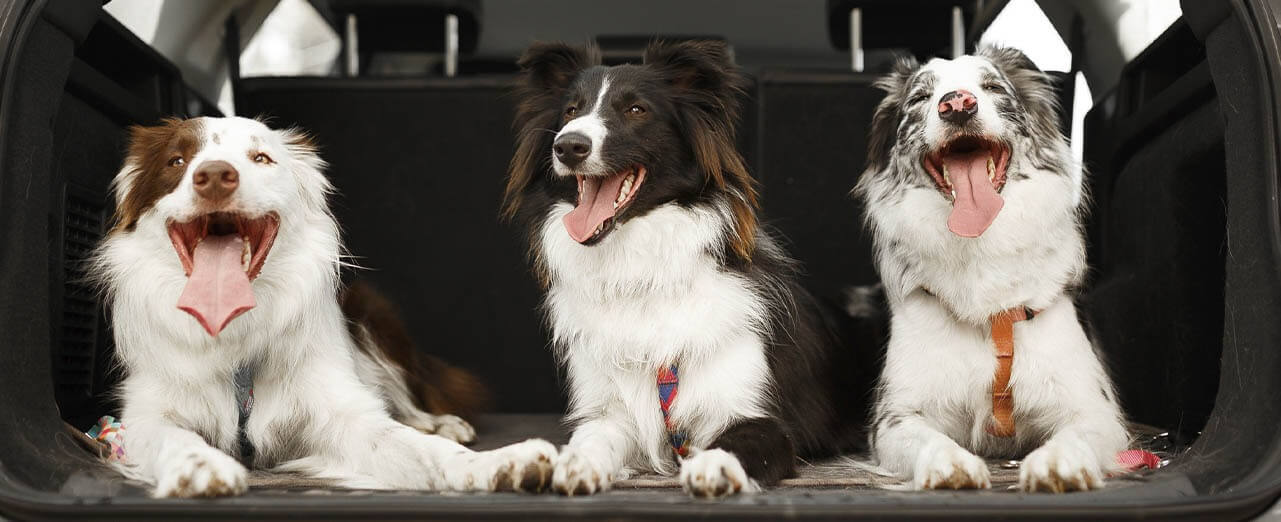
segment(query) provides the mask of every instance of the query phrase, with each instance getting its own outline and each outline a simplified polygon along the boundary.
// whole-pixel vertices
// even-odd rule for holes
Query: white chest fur
[[[671,411],[673,420],[690,434],[692,446],[705,445],[735,419],[764,416],[766,391],[770,382],[763,341],[769,333],[769,309],[759,290],[745,277],[722,268],[716,257],[730,222],[724,212],[714,207],[684,208],[671,203],[621,225],[597,245],[585,246],[571,240],[560,221],[571,207],[562,203],[552,208],[541,231],[542,255],[552,281],[545,301],[556,349],[567,365],[571,386],[571,419],[579,422],[601,417],[613,418],[637,438],[641,460],[632,463],[662,470],[671,464],[656,389],[657,368],[674,363],[680,366],[680,391]]]
[[[890,190],[889,186],[873,187],[869,217],[877,232],[878,265],[892,305],[920,287],[936,295],[959,318],[973,324],[984,324],[992,314],[1018,305],[1044,309],[1061,296],[1065,288],[1080,281],[1085,269],[1085,250],[1078,223],[1080,195],[1079,179],[1048,173],[1042,173],[1008,186],[1004,193],[1005,206],[991,227],[980,238],[961,238],[951,233],[945,225],[951,205],[931,189],[906,189],[900,197],[875,197],[878,189]]]

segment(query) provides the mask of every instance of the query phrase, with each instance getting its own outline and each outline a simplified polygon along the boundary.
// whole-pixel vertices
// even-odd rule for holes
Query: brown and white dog
[[[420,408],[447,405],[450,397],[467,397],[473,384],[467,374],[415,354],[389,305],[366,288],[354,287],[338,299],[343,249],[337,224],[326,203],[332,187],[321,171],[325,165],[301,132],[276,130],[245,118],[199,118],[134,128],[126,162],[115,179],[116,223],[97,251],[92,271],[108,296],[118,357],[126,373],[120,390],[126,427],[124,472],[154,484],[156,497],[237,495],[247,489],[247,468],[239,460],[242,435],[253,448],[253,456],[242,456],[249,466],[330,479],[347,487],[434,490],[537,490],[549,482],[556,451],[548,442],[532,440],[488,452],[474,452],[461,445],[475,434],[458,416],[428,414]],[[252,371],[253,409],[241,426],[235,375]]]

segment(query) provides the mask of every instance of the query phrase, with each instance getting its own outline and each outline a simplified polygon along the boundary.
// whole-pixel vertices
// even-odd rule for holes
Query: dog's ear
[[[551,145],[558,124],[566,90],[583,70],[601,64],[599,49],[595,45],[573,46],[556,42],[536,42],[530,46],[518,61],[522,72],[512,93],[517,100],[516,114],[513,125],[517,133],[516,150],[509,164],[507,184],[505,188],[501,216],[505,220],[511,220],[519,212],[526,190],[537,175],[543,173],[549,165]]]
[[[324,172],[328,165],[321,157],[319,153],[320,148],[314,136],[298,126],[276,131],[289,155],[288,168],[297,175],[311,178],[311,182],[301,184],[301,192],[308,205],[313,208],[328,211],[328,197],[333,191],[333,186]]]
[[[558,90],[567,88],[581,70],[601,64],[599,49],[595,45],[581,46],[574,46],[558,42],[534,42],[516,62],[523,73],[522,82],[528,87],[546,90]]]
[[[653,41],[645,51],[643,60],[645,64],[655,67],[669,84],[683,90],[696,90],[724,95],[735,95],[734,103],[745,82],[737,66],[734,62],[731,50],[725,42],[713,40],[691,40],[675,42]]]
[[[979,49],[978,55],[990,61],[1012,84],[1018,101],[1032,117],[1033,130],[1042,136],[1056,136],[1060,133],[1059,129],[1060,109],[1055,87],[1048,76],[1044,73],[1022,52],[1014,48],[995,46],[985,46]]]
[[[706,175],[708,181],[729,194],[735,235],[731,243],[735,254],[745,262],[750,262],[754,251],[757,231],[756,210],[758,206],[755,182],[736,146],[735,137],[742,97],[748,83],[734,62],[730,49],[723,41],[654,42],[648,46],[644,54],[644,64],[654,69],[674,90],[673,101],[678,108],[678,121],[699,165]]]
[[[920,66],[915,57],[899,57],[890,73],[874,82],[873,86],[887,93],[875,111],[869,131],[867,163],[868,170],[878,170],[884,167],[890,157],[896,137],[898,125],[902,118],[902,105],[909,82]]]
[[[168,118],[153,126],[131,126],[125,163],[112,183],[112,189],[115,194],[116,206],[112,231],[132,230],[139,218],[161,198],[174,190],[181,182],[185,169],[170,164],[173,154],[180,152],[189,157],[199,146],[202,125],[200,119],[186,119]]]

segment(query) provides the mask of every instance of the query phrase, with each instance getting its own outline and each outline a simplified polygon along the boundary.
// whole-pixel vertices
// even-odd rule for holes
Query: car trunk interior
[[[1104,490],[1064,495],[1027,495],[1007,489],[1017,471],[995,460],[993,491],[912,493],[888,487],[893,481],[842,461],[806,463],[802,475],[764,493],[714,502],[688,499],[670,477],[635,476],[606,494],[572,499],[549,495],[350,492],[281,482],[259,473],[248,495],[215,501],[157,500],[98,462],[91,442],[80,433],[103,415],[119,413],[110,388],[118,380],[104,308],[85,280],[82,263],[110,221],[109,182],[120,167],[128,126],[171,116],[218,115],[219,109],[185,84],[178,68],[92,2],[15,1],[0,7],[0,85],[0,369],[0,441],[0,514],[21,518],[93,514],[123,516],[250,513],[257,517],[394,515],[423,517],[608,516],[919,516],[926,515],[1241,517],[1262,511],[1281,491],[1281,321],[1281,242],[1276,173],[1278,74],[1274,14],[1263,1],[1183,2],[1183,17],[1125,66],[1085,118],[1084,153],[1092,202],[1087,225],[1090,273],[1077,305],[1107,362],[1140,447],[1155,451],[1167,465],[1112,480]],[[233,87],[237,115],[269,117],[273,127],[299,126],[313,134],[339,194],[332,201],[349,249],[366,269],[343,274],[367,281],[397,304],[420,348],[482,376],[494,397],[489,413],[475,420],[481,449],[536,436],[563,443],[564,377],[551,354],[519,228],[497,218],[513,141],[512,63],[463,62],[460,76],[236,77]],[[864,163],[868,124],[882,93],[871,86],[880,71],[847,72],[768,64],[753,69],[738,141],[762,190],[765,221],[778,229],[805,268],[804,284],[827,302],[839,303],[846,288],[877,282],[859,206],[849,194]],[[630,47],[621,42],[609,59],[626,61]],[[1063,101],[1070,106],[1072,77],[1065,75]]]

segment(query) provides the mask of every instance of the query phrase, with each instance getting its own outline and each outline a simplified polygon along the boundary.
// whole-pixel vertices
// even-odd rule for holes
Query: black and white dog
[[[351,287],[339,300],[339,272],[342,250],[339,228],[326,203],[332,187],[322,172],[324,164],[303,134],[271,129],[257,121],[243,118],[198,118],[133,129],[127,161],[115,179],[116,223],[97,251],[92,273],[107,293],[118,359],[126,373],[119,393],[123,403],[125,473],[153,484],[156,497],[234,496],[247,490],[248,465],[334,480],[341,485],[362,488],[440,490],[539,489],[549,481],[556,448],[544,441],[532,440],[487,452],[473,452],[455,441],[469,441],[475,434],[460,418],[423,412],[446,403],[439,393],[470,385],[464,373],[415,355],[389,305],[363,287]],[[242,464],[236,373],[253,368],[253,408],[242,428],[253,449],[252,459]]]
[[[1109,378],[1078,320],[1072,296],[1087,270],[1082,221],[1087,204],[1082,168],[1072,159],[1067,141],[1060,133],[1054,92],[1046,77],[1020,51],[987,47],[974,56],[927,62],[903,61],[877,85],[888,93],[874,116],[867,167],[855,190],[866,204],[866,221],[874,232],[878,267],[892,314],[891,336],[870,438],[880,465],[910,480],[916,488],[986,488],[991,482],[982,456],[1022,457],[1020,488],[1029,491],[1085,490],[1099,487],[1129,437]]]
[[[545,308],[556,352],[568,371],[573,435],[555,465],[553,487],[566,495],[600,492],[633,469],[671,473],[679,462],[681,484],[693,496],[717,496],[755,490],[793,474],[796,455],[831,454],[858,438],[865,412],[852,400],[841,400],[843,353],[812,297],[796,285],[794,264],[770,235],[758,227],[754,186],[733,139],[744,81],[724,44],[713,42],[651,43],[641,65],[601,66],[597,49],[535,43],[520,60],[524,73],[518,87],[518,151],[512,160],[504,210],[526,226],[536,273],[546,290]]]

